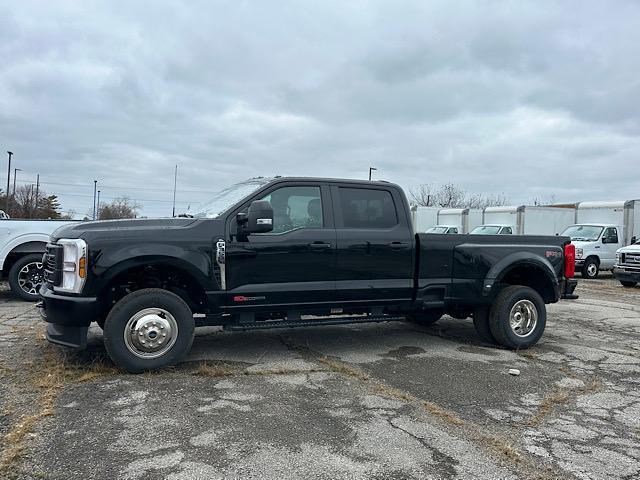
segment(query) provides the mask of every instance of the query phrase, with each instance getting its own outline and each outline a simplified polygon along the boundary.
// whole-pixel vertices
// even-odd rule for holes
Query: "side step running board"
[[[340,325],[345,324],[368,323],[395,321],[404,321],[406,316],[376,315],[371,316],[351,317],[317,318],[318,319],[287,320],[274,320],[258,321],[254,323],[238,324],[230,324],[224,325],[224,330],[239,331],[278,328],[287,328],[313,326]]]

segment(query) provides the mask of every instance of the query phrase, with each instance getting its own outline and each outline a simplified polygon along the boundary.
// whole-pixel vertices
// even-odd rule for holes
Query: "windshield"
[[[216,218],[231,207],[263,186],[269,183],[273,179],[267,178],[256,178],[235,184],[224,189],[215,194],[210,200],[200,205],[192,216],[199,218]]]
[[[436,226],[435,226],[426,230],[425,233],[429,233],[444,234],[447,232],[448,227]]]
[[[597,241],[604,227],[597,226],[585,225],[575,225],[567,228],[562,234],[562,236],[569,236],[572,241]]]
[[[482,225],[484,226],[479,226],[473,229],[470,233],[470,234],[479,235],[491,235],[498,234],[499,231],[501,227],[499,226],[490,226]]]

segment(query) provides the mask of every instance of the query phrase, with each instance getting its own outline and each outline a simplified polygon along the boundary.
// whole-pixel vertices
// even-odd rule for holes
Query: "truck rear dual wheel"
[[[157,369],[176,364],[186,356],[193,342],[195,325],[192,312],[186,303],[174,293],[161,289],[143,289],[129,294],[117,302],[110,311],[105,321],[103,333],[106,350],[117,366],[131,373],[140,373],[144,371]]]
[[[8,275],[8,282],[13,293],[24,300],[34,302],[39,300],[39,290],[44,281],[44,270],[42,262],[43,254],[39,253],[35,253],[22,256],[12,266]]]
[[[490,310],[488,306],[482,306],[475,309],[472,316],[475,329],[477,333],[481,340],[487,343],[494,345],[497,343],[491,331],[489,323],[489,318]]]
[[[541,296],[534,290],[528,287],[516,285],[506,287],[498,294],[489,312],[489,325],[491,333],[498,344],[510,349],[523,349],[528,348],[536,344],[543,334],[546,324],[546,306]]]

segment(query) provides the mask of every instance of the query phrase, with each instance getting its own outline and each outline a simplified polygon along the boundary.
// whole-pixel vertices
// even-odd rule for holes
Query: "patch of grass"
[[[481,442],[488,448],[495,453],[513,463],[519,464],[523,462],[523,456],[521,452],[509,442],[505,439],[495,436],[488,436],[486,435],[481,437]]]
[[[0,479],[10,476],[26,450],[26,439],[34,430],[39,421],[46,417],[54,414],[55,404],[58,395],[66,384],[86,382],[102,377],[119,373],[115,367],[102,361],[96,361],[88,365],[84,365],[71,362],[68,357],[59,350],[51,348],[44,348],[37,361],[32,361],[28,367],[28,375],[22,381],[34,390],[37,396],[35,404],[35,410],[30,413],[21,415],[10,427],[1,441],[3,449],[0,458]]]
[[[577,396],[590,393],[597,391],[601,388],[601,384],[600,380],[596,378],[592,378],[590,381],[586,382],[584,387],[575,390],[561,389],[556,389],[543,398],[535,414],[526,423],[527,426],[536,426],[540,424],[546,416],[550,414],[557,406],[565,404],[574,396]]]
[[[194,372],[193,375],[214,378],[219,378],[226,377],[238,374],[238,370],[231,369],[225,366],[220,366],[208,364],[207,362],[202,362]]]
[[[403,391],[387,385],[379,383],[380,384],[375,384],[372,388],[373,393],[393,399],[399,400],[405,402],[413,402],[417,400],[416,397]]]
[[[338,373],[363,381],[367,381],[371,378],[367,374],[358,369],[339,361],[326,357],[322,357],[317,360],[322,364],[326,365],[329,370]]]
[[[537,356],[533,351],[529,350],[521,350],[517,352],[519,356],[523,357],[532,361],[537,359]]]
[[[422,404],[423,408],[432,415],[437,416],[444,420],[447,423],[459,426],[464,425],[464,421],[455,414],[432,402],[427,401],[423,401]]]

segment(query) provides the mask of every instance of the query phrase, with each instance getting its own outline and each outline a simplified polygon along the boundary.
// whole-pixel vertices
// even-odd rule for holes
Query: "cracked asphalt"
[[[92,328],[89,350],[75,355],[41,341],[43,328],[32,305],[11,299],[7,291],[0,292],[0,432],[6,452],[12,442],[23,442],[5,475],[27,479],[137,479],[300,478],[337,479],[564,478],[623,479],[640,478],[640,288],[626,289],[607,277],[593,281],[579,281],[580,299],[548,306],[548,327],[539,345],[527,351],[513,352],[488,346],[477,339],[471,322],[446,317],[429,329],[399,322],[380,324],[229,333],[210,328],[199,329],[187,362],[167,371],[133,376],[116,371],[106,358],[99,328]],[[46,399],[53,406],[26,427],[28,415],[37,413]],[[49,364],[58,360],[65,364],[62,376]],[[53,375],[64,380],[52,386],[41,380]],[[510,368],[520,369],[519,377],[508,374]]]

